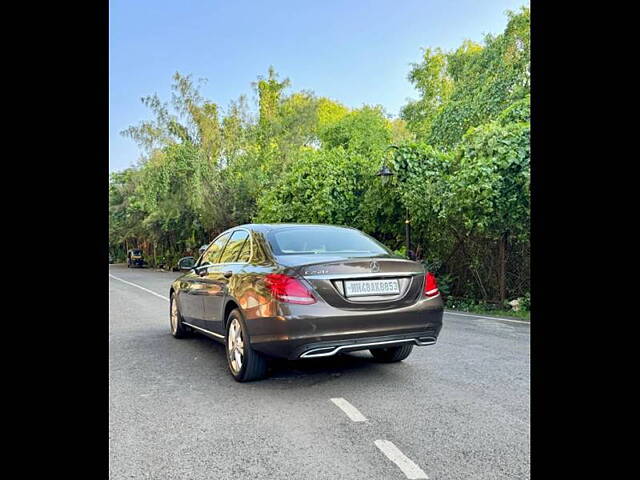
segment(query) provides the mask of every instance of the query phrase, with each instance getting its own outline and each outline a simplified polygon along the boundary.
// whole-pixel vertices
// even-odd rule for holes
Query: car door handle
[[[223,274],[224,277],[226,278],[230,278],[233,274],[233,272],[231,271],[225,271]]]

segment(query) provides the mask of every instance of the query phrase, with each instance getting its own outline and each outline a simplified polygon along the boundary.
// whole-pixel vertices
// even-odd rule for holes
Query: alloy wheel
[[[228,356],[230,365],[232,370],[235,374],[239,373],[242,367],[244,359],[244,344],[242,334],[242,330],[238,319],[233,318],[228,331]]]
[[[171,309],[170,316],[172,333],[175,334],[177,330],[178,324],[178,311],[176,302],[175,298],[173,298],[171,304]]]

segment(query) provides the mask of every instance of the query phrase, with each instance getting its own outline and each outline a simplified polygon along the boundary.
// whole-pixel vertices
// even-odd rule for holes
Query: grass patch
[[[527,320],[530,321],[530,311],[526,310],[513,311],[512,309],[508,309],[495,304],[472,301],[466,299],[454,298],[450,297],[446,299],[445,308],[458,311],[472,313],[503,317],[508,317]]]

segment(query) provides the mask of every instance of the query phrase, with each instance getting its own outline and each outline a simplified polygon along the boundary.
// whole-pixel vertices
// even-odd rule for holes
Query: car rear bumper
[[[435,344],[442,326],[443,308],[442,298],[438,297],[429,299],[422,299],[410,306],[396,309],[375,311],[343,310],[330,307],[325,304],[319,307],[298,305],[287,306],[282,316],[245,317],[252,347],[258,351],[270,356],[290,359],[323,357],[345,352],[393,346],[409,343],[421,346]]]
[[[432,345],[436,343],[437,339],[437,333],[433,330],[426,330],[422,332],[409,334],[392,335],[377,337],[353,338],[348,340],[336,341],[327,341],[303,345],[290,354],[290,359],[305,358],[318,358],[332,356],[336,354],[354,351],[398,346],[408,344],[423,346]]]

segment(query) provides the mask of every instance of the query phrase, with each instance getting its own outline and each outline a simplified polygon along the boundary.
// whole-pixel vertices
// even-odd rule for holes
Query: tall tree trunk
[[[498,244],[498,258],[499,266],[498,273],[499,271],[498,279],[499,289],[499,293],[501,304],[506,300],[506,254],[508,237],[508,233],[504,233],[500,238]]]

